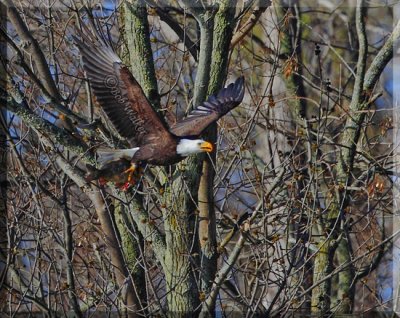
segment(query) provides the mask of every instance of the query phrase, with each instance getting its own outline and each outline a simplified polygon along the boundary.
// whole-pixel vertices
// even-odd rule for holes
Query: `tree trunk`
[[[210,156],[202,155],[202,174],[200,181],[198,194],[199,222],[198,234],[200,242],[201,258],[201,271],[200,275],[201,283],[201,291],[206,294],[210,293],[214,281],[217,268],[217,258],[216,220],[214,206],[214,182],[216,158],[216,148]],[[213,43],[210,81],[208,91],[208,95],[214,94],[223,87],[223,83],[226,78],[229,59],[229,50],[235,24],[234,19],[236,4],[236,0],[225,0],[220,3],[219,10],[216,14],[213,35]],[[215,144],[217,139],[217,123],[210,126],[204,134],[203,138]],[[215,310],[215,302],[208,308],[208,314],[212,317]]]
[[[191,207],[196,199],[186,195],[186,189],[192,189],[197,188],[197,184],[185,183],[180,175],[173,183],[164,197],[167,208],[163,210],[164,223],[166,240],[166,250],[163,269],[165,274],[167,293],[168,314],[172,317],[187,317],[188,314],[193,314],[198,307],[199,303],[199,296],[196,281],[194,274],[197,269],[198,260],[193,254],[196,252],[197,238],[194,232],[195,226],[195,211]],[[191,180],[198,181],[199,169],[192,171],[192,175],[185,180]]]
[[[130,1],[125,1],[123,9],[124,13],[124,19],[125,35],[127,42],[129,53],[130,64],[133,74],[141,86],[143,90],[153,107],[157,110],[160,108],[160,99],[154,65],[153,57],[153,53],[151,49],[149,29],[146,4],[141,0],[128,0]]]

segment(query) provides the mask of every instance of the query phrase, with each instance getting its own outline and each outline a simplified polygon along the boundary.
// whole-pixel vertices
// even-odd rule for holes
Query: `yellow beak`
[[[207,142],[203,142],[200,147],[201,150],[205,152],[212,152],[213,150],[213,145],[211,143]]]

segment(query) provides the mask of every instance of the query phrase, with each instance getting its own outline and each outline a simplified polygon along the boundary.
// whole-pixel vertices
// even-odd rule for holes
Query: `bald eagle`
[[[189,155],[204,152],[213,152],[213,145],[199,137],[206,128],[241,103],[244,96],[244,80],[242,76],[216,94],[209,97],[207,101],[193,109],[185,118],[169,128],[164,124],[150,104],[141,87],[127,67],[123,64],[110,45],[96,32],[80,32],[81,39],[73,37],[81,54],[84,68],[92,90],[99,104],[120,135],[128,140],[131,149],[99,149],[97,153],[99,162],[103,167],[95,173],[91,174],[90,180],[97,179],[103,176],[104,182],[113,181],[114,174],[108,170],[121,169],[129,176],[124,181],[130,181],[132,173],[142,164],[160,165],[164,166],[177,163]]]

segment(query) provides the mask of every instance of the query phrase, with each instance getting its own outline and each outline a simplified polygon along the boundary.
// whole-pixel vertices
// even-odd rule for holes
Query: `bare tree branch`
[[[55,100],[60,101],[62,100],[53,78],[49,70],[46,59],[36,39],[32,35],[32,34],[28,29],[24,22],[21,18],[14,4],[11,0],[1,0],[6,5],[8,12],[8,16],[10,20],[15,28],[22,41],[25,41],[26,46],[32,57],[38,69],[39,76],[44,86],[49,93]]]
[[[262,0],[257,2],[259,4],[254,7],[253,11],[248,19],[235,34],[233,37],[231,41],[230,48],[232,49],[251,31],[257,23],[261,16],[271,4],[271,0]]]
[[[52,140],[53,144],[58,144],[63,146],[67,149],[80,156],[84,162],[94,165],[95,163],[93,156],[89,151],[89,148],[82,141],[63,130],[59,128],[37,115],[28,108],[22,104],[18,104],[12,97],[6,99],[4,91],[3,91],[0,97],[0,106],[11,111],[20,117],[26,124],[42,134],[45,134]]]
[[[181,26],[170,16],[166,10],[162,8],[158,5],[152,0],[145,0],[151,7],[155,9],[157,14],[161,20],[167,24],[176,34],[185,45],[187,49],[190,53],[195,61],[198,62],[198,53],[199,49],[198,45],[191,40],[189,36]]]

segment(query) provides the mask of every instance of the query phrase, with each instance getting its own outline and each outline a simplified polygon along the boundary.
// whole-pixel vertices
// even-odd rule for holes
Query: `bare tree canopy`
[[[248,0],[193,1],[185,0],[62,1],[2,0],[0,35],[2,40],[0,71],[1,158],[0,169],[0,312],[10,316],[79,317],[99,316],[132,317],[308,317],[332,317],[343,314],[364,315],[398,311],[399,277],[397,201],[398,193],[396,104],[396,45],[400,38],[399,5],[376,1]],[[101,166],[97,151],[103,149],[126,149],[149,143],[148,131],[164,131],[154,135],[158,144],[168,144],[167,136],[184,137],[191,134],[211,143],[207,151],[167,166],[147,165],[135,173],[131,188],[119,189],[119,171],[125,171],[130,162],[115,162],[105,168],[111,176],[107,184],[89,176]],[[125,112],[113,90],[103,85],[110,74],[116,77],[134,112]],[[98,40],[87,35],[87,29],[98,30]],[[152,162],[162,161],[164,153],[156,153]]]

